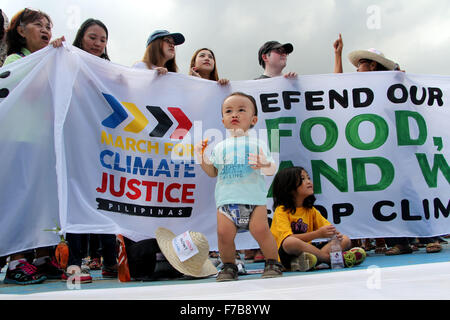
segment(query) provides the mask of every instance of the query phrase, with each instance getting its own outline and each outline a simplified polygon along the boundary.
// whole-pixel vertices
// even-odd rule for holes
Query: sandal
[[[209,257],[215,259],[219,258],[219,256],[218,252],[214,251],[210,251],[212,252],[209,252]]]
[[[387,251],[386,247],[375,247],[375,251],[374,249],[375,254],[382,254],[387,252],[388,250]]]
[[[375,241],[375,250],[374,250],[376,254],[381,254],[386,253],[387,250],[386,247],[385,239],[383,238],[376,238]]]
[[[371,239],[364,239],[363,243],[361,247],[363,249],[367,252],[368,251],[369,251],[373,250],[377,248],[372,242],[371,244]]]
[[[389,256],[393,255],[408,254],[413,252],[413,251],[410,246],[404,247],[403,247],[399,245],[396,245],[386,251],[385,254],[385,255]]]
[[[238,279],[238,266],[232,263],[225,263],[222,268],[222,269],[218,274],[215,281],[219,282],[230,281],[234,281]]]
[[[442,250],[442,246],[438,243],[430,243],[426,245],[426,252],[429,253],[433,253],[440,252]]]
[[[276,260],[269,259],[265,261],[265,267],[263,273],[261,277],[264,278],[269,278],[280,277],[282,276],[282,272],[283,266]]]

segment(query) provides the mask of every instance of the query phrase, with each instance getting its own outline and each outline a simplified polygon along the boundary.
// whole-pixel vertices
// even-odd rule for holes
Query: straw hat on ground
[[[217,269],[208,258],[209,252],[209,244],[205,236],[198,232],[188,231],[193,243],[198,248],[198,253],[186,260],[182,262],[178,256],[173,246],[172,241],[176,236],[174,233],[167,229],[161,227],[156,230],[156,239],[161,250],[161,251],[170,264],[177,270],[185,275],[196,277],[208,277],[217,274]]]
[[[389,70],[395,70],[398,68],[398,64],[391,60],[386,58],[383,53],[376,49],[372,48],[365,50],[357,50],[349,53],[348,57],[351,63],[356,67],[358,67],[358,62],[362,59],[366,59],[374,61],[382,65]]]

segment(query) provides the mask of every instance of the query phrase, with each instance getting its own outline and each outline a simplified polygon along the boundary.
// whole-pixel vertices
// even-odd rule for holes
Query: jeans
[[[69,265],[74,265],[81,266],[82,262],[82,259],[86,256],[87,252],[86,243],[88,243],[89,238],[90,234],[79,234],[67,233],[66,238],[69,248]],[[97,234],[99,239],[101,256],[103,257],[103,265],[111,267],[117,264],[116,240],[116,236],[113,234]]]

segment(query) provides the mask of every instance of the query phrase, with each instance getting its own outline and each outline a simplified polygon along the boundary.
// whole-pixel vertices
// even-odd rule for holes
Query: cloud
[[[450,4],[448,0],[419,1],[363,0],[319,0],[315,1],[297,0],[270,1],[266,0],[232,0],[224,1],[172,0],[94,1],[8,0],[1,3],[9,17],[24,7],[40,8],[52,17],[54,24],[53,36],[65,35],[68,41],[73,41],[78,24],[91,17],[102,20],[108,27],[110,36],[108,46],[109,55],[114,62],[128,66],[141,59],[144,53],[146,40],[153,30],[160,29],[184,33],[187,42],[177,48],[177,62],[182,73],[187,73],[192,54],[200,47],[209,47],[215,52],[220,76],[233,80],[253,79],[264,71],[258,64],[257,55],[258,49],[265,41],[272,40],[294,44],[294,52],[289,56],[286,71],[295,71],[301,74],[312,74],[329,73],[333,71],[334,57],[333,43],[341,32],[344,40],[343,64],[345,72],[354,72],[355,68],[349,63],[347,56],[350,51],[374,47],[385,53],[387,57],[399,62],[410,73],[450,74],[450,67],[446,60],[449,55]]]

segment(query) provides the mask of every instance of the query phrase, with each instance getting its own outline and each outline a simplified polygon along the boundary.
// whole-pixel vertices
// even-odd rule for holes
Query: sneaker
[[[83,265],[88,266],[91,260],[90,257],[84,257],[86,258],[82,258],[82,267]]]
[[[358,265],[362,263],[365,260],[366,256],[366,252],[363,248],[357,247],[355,247],[349,250],[349,251],[354,253],[356,259],[354,265]]]
[[[81,267],[81,272],[84,273],[90,274],[90,269],[88,265],[82,264]]]
[[[269,259],[265,261],[265,266],[263,274],[262,274],[261,278],[268,278],[281,277],[282,275],[282,270],[283,268],[281,264],[277,261],[272,259]]]
[[[100,270],[102,266],[102,264],[100,258],[93,258],[88,265],[89,269],[92,270]]]
[[[235,264],[231,263],[225,263],[222,268],[222,269],[217,276],[216,279],[217,282],[232,281],[234,281],[238,279],[238,268]]]
[[[33,263],[37,269],[37,272],[44,275],[49,279],[61,279],[61,277],[64,273],[64,271],[60,266],[55,257],[49,258],[51,257],[46,257],[44,261],[38,265],[36,261]]]
[[[60,279],[63,281],[68,281],[69,279],[74,282],[77,282],[82,284],[86,283],[90,283],[92,282],[92,278],[87,268],[79,268],[81,267],[74,265],[72,265],[67,268],[67,272],[64,272]]]
[[[311,270],[316,266],[317,262],[317,257],[313,254],[306,252],[302,252],[299,256],[292,258],[291,263],[291,271],[299,271],[303,272]]]
[[[342,253],[343,258],[345,267],[350,268],[356,265],[356,257],[355,253],[350,250],[349,250]]]
[[[109,267],[110,266],[103,265],[102,270],[102,277],[105,278],[117,278],[118,276],[118,266],[116,265]]]
[[[6,284],[17,284],[21,285],[36,284],[41,283],[47,279],[47,277],[37,272],[37,268],[33,265],[24,260],[23,259],[13,270],[7,269],[5,277],[3,281]]]

